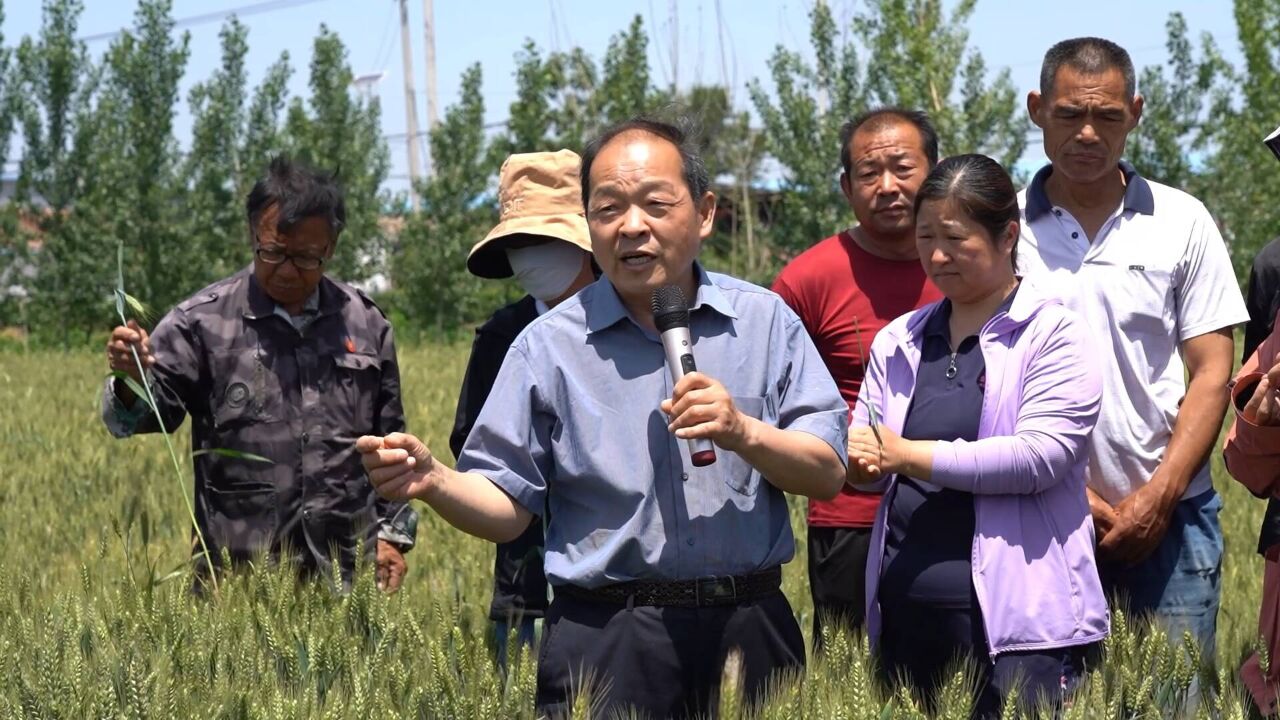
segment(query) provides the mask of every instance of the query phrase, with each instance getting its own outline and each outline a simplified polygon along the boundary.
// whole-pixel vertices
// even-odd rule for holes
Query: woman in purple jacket
[[[1085,494],[1086,442],[1100,411],[1101,378],[1084,323],[1061,303],[1015,275],[1020,216],[1015,190],[1006,170],[985,155],[961,155],[944,160],[930,174],[915,199],[917,243],[925,270],[947,299],[898,318],[876,336],[850,434],[848,459],[864,483],[888,482],[873,534],[867,573],[868,629],[886,675],[907,680],[930,700],[958,657],[974,662],[980,675],[976,716],[996,714],[1016,683],[1021,701],[1060,700],[1098,650],[1109,629],[1108,610],[1095,566],[1093,525]]]

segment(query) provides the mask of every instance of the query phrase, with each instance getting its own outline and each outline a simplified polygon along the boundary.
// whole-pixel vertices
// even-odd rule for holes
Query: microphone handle
[[[660,333],[668,366],[673,379],[673,384],[679,382],[684,375],[696,371],[696,366],[692,353],[692,340],[687,327],[675,327]],[[696,467],[703,467],[713,464],[716,460],[715,448],[711,440],[704,438],[687,440],[692,464]]]

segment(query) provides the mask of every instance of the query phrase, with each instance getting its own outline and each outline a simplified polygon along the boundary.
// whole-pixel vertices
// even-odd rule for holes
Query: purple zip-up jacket
[[[1087,644],[1101,639],[1109,633],[1109,614],[1095,563],[1094,527],[1084,488],[1088,438],[1098,417],[1102,384],[1097,355],[1081,319],[1055,298],[1048,297],[1029,280],[1024,280],[1008,312],[999,312],[981,328],[979,340],[986,367],[986,381],[977,442],[939,441],[935,447],[931,483],[974,494],[975,532],[971,551],[972,579],[985,626],[989,654]],[[860,398],[878,408],[883,425],[901,434],[915,388],[926,320],[939,307],[936,303],[897,318],[875,337]],[[896,490],[896,476],[891,476],[875,523],[867,569],[867,619],[872,643],[878,642],[881,621],[877,594],[884,552],[886,516]],[[867,405],[856,404],[853,425],[868,425]]]

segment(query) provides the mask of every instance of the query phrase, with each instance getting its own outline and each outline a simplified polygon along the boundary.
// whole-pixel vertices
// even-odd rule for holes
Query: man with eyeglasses
[[[407,569],[403,555],[414,543],[417,516],[406,504],[378,499],[366,479],[352,438],[404,430],[398,366],[392,328],[379,309],[361,292],[323,274],[345,222],[344,196],[333,178],[278,157],[247,196],[246,209],[254,256],[253,265],[196,293],[165,315],[150,335],[134,321],[114,329],[106,349],[112,372],[102,395],[103,421],[116,438],[161,430],[156,411],[170,433],[191,415],[195,474],[195,513],[215,567],[221,566],[224,550],[235,566],[264,554],[273,561],[291,563],[302,576],[324,575],[337,565],[342,588],[350,588],[360,549],[376,563],[378,585],[389,592],[398,588]],[[155,410],[133,390],[144,381],[137,364],[142,363],[156,401]],[[194,546],[197,577],[203,580],[210,568],[198,544]]]

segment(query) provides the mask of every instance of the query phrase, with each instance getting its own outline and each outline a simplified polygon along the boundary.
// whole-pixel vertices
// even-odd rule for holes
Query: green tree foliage
[[[773,94],[758,81],[751,83],[751,98],[763,122],[769,150],[786,171],[785,196],[774,242],[783,253],[794,254],[848,223],[848,214],[836,184],[840,166],[839,128],[843,123],[872,106],[892,105],[928,111],[938,131],[942,154],[985,152],[1011,168],[1025,148],[1028,120],[1006,69],[989,81],[982,53],[968,47],[967,25],[975,0],[962,1],[946,16],[939,0],[872,0],[866,10],[853,18],[852,36],[861,39],[861,48],[851,40],[837,41],[838,27],[826,3],[816,3],[811,13],[810,37],[814,59],[810,64],[799,53],[778,47],[770,61]],[[859,60],[860,49],[868,59]]]
[[[773,84],[772,96],[760,80],[753,80],[749,87],[753,104],[762,121],[768,150],[784,171],[781,213],[771,239],[783,252],[792,256],[847,223],[845,204],[837,183],[840,166],[839,127],[869,105],[856,48],[848,42],[837,48],[837,27],[827,5],[818,2],[811,11],[810,39],[816,61],[812,66],[797,52],[778,46],[768,64]]]
[[[688,91],[673,93],[671,104],[691,125],[698,138],[704,161],[712,178],[722,219],[721,230],[704,243],[701,259],[707,266],[758,282],[769,283],[764,271],[773,272],[766,245],[756,242],[755,207],[752,194],[764,153],[764,136],[752,127],[749,112],[735,109],[728,89],[722,86],[693,86]]]
[[[1176,12],[1171,14],[1166,24],[1168,57],[1164,66],[1150,66],[1142,69],[1137,89],[1144,98],[1143,119],[1127,143],[1126,156],[1145,176],[1166,184],[1185,189],[1199,196],[1206,188],[1198,181],[1201,177],[1197,171],[1196,155],[1203,155],[1210,139],[1206,126],[1216,94],[1220,94],[1219,79],[1231,70],[1222,58],[1212,37],[1206,33],[1201,39],[1202,53],[1200,60],[1195,57],[1184,16]],[[1223,95],[1219,100],[1230,99]]]
[[[4,166],[8,158],[9,143],[14,127],[15,122],[17,97],[14,91],[16,78],[13,77],[11,68],[13,52],[5,43],[3,28],[5,14],[3,1],[0,0],[0,167]]]
[[[686,117],[698,132],[720,201],[719,230],[704,249],[707,266],[766,283],[788,258],[852,221],[838,186],[841,124],[877,104],[927,109],[938,127],[943,154],[982,151],[1011,166],[1025,149],[1028,123],[1007,71],[991,73],[967,36],[975,0],[870,0],[843,25],[821,1],[811,11],[808,50],[778,47],[770,58],[768,77],[747,83],[748,112],[728,86],[655,87],[649,62],[647,28],[638,16],[611,38],[607,54],[596,60],[579,48],[548,53],[529,40],[517,51],[516,95],[501,131],[486,123],[479,70],[467,71],[461,97],[432,136],[434,168],[418,188],[425,210],[405,217],[382,187],[389,168],[377,101],[356,97],[346,48],[336,34],[324,27],[314,41],[306,97],[290,97],[291,59],[283,53],[254,88],[247,81],[247,29],[234,18],[221,29],[222,62],[187,94],[193,129],[188,152],[181,152],[173,131],[174,109],[187,60],[187,36],[175,32],[171,0],[139,0],[132,26],[95,59],[76,38],[83,0],[44,0],[41,32],[10,47],[0,38],[0,154],[15,130],[21,147],[17,201],[0,208],[0,260],[12,266],[26,249],[18,230],[19,211],[34,223],[41,242],[26,315],[44,340],[72,344],[101,329],[110,288],[110,257],[118,241],[128,248],[127,284],[158,309],[245,265],[251,256],[242,198],[275,154],[285,152],[322,169],[336,171],[348,194],[348,226],[330,271],[350,281],[389,271],[402,323],[447,332],[477,321],[519,293],[512,283],[479,282],[465,273],[465,254],[497,220],[496,170],[509,153],[582,148],[587,138],[606,124],[641,114]],[[1127,154],[1146,175],[1193,192],[1219,217],[1241,273],[1259,247],[1276,233],[1280,175],[1259,140],[1280,121],[1280,4],[1235,4],[1245,63],[1232,68],[1208,35],[1193,46],[1184,18],[1174,13],[1168,21],[1168,61],[1141,73],[1147,111]],[[0,302],[6,318],[20,314],[7,294]]]
[[[0,204],[0,316],[14,318],[25,324],[25,305],[27,290],[16,285],[25,270],[27,256],[25,238],[20,237],[16,204]],[[13,50],[5,45],[3,32],[4,6],[0,0],[0,177],[6,176],[9,145],[15,124],[17,100],[15,91],[16,79],[12,65]]]
[[[248,47],[247,29],[234,17],[220,30],[222,64],[209,78],[193,87],[187,96],[193,121],[192,146],[181,167],[182,181],[188,193],[184,223],[184,235],[193,260],[189,269],[200,274],[184,284],[192,289],[208,281],[230,274],[250,263],[251,240],[244,209],[244,198],[274,155],[284,151],[281,121],[287,98],[286,85],[292,71],[285,52],[267,69],[262,83],[250,93],[245,62]]]
[[[384,241],[379,219],[388,200],[381,188],[389,165],[376,102],[357,101],[350,91],[351,73],[341,41],[325,28],[316,39],[311,67],[310,98],[290,100],[286,86],[292,70],[283,54],[251,93],[246,76],[247,31],[235,18],[222,28],[222,64],[194,87],[188,97],[193,123],[190,152],[182,154],[172,127],[188,55],[188,36],[175,30],[171,0],[139,0],[132,27],[119,35],[96,62],[76,38],[82,0],[45,0],[40,34],[23,39],[15,53],[0,45],[0,142],[6,139],[8,118],[15,118],[22,148],[16,201],[0,215],[5,248],[21,248],[15,228],[18,209],[35,222],[42,245],[33,257],[38,273],[32,284],[31,322],[44,342],[78,343],[104,327],[116,244],[126,246],[126,283],[158,310],[246,264],[250,256],[242,198],[275,154],[286,151],[317,167],[336,171],[348,194],[348,225],[331,271],[347,280],[365,278]]]
[[[481,68],[477,63],[463,73],[458,103],[447,108],[441,122],[429,132],[433,154],[433,175],[417,187],[423,210],[408,217],[390,266],[396,287],[395,306],[399,315],[422,327],[444,332],[480,318],[496,307],[493,283],[484,283],[468,274],[464,262],[471,245],[483,238],[498,219],[490,182],[496,169],[493,154],[488,151],[483,127],[484,109]]]
[[[592,97],[600,118],[605,124],[616,123],[653,110],[659,99],[655,97],[650,81],[647,52],[648,36],[644,30],[642,18],[636,14],[627,30],[612,37],[605,56],[600,86]]]
[[[1145,100],[1143,119],[1130,140],[1125,155],[1146,175],[1191,193],[1205,203],[1221,225],[1239,277],[1245,277],[1258,250],[1280,233],[1280,215],[1274,198],[1280,197],[1280,167],[1261,141],[1280,121],[1280,3],[1234,3],[1244,65],[1236,68],[1224,59],[1214,39],[1206,33],[1200,39],[1199,54],[1194,51],[1183,16],[1174,12],[1166,23],[1168,57],[1164,66],[1147,67],[1142,71],[1138,88]]]
[[[212,275],[226,276],[249,262],[247,227],[244,217],[243,198],[259,166],[245,163],[244,141],[249,93],[245,60],[248,49],[246,28],[234,18],[221,29],[221,65],[210,78],[194,86],[187,96],[193,122],[191,148],[181,169],[183,181],[191,192],[186,207],[185,237],[187,245]]]
[[[1206,127],[1212,144],[1212,151],[1205,160],[1206,186],[1212,190],[1202,198],[1219,219],[1231,249],[1238,274],[1244,278],[1258,250],[1280,233],[1280,165],[1261,141],[1280,124],[1280,1],[1252,2],[1235,0],[1234,11],[1245,66],[1225,73],[1222,79],[1224,90],[1220,92]]]
[[[507,125],[507,132],[492,143],[492,150],[499,159],[513,153],[536,152],[546,150],[555,130],[555,118],[552,113],[555,96],[565,84],[565,78],[558,68],[560,55],[554,54],[545,60],[537,45],[531,40],[526,40],[522,50],[516,54],[516,78],[517,92],[516,99],[510,104]]]
[[[74,39],[83,5],[78,0],[45,0],[41,31],[36,38],[24,37],[17,49],[16,95],[19,103],[18,115],[23,144],[18,193],[20,197],[37,196],[57,214],[70,206],[79,191],[80,174],[86,170],[84,158],[91,140],[91,124],[88,117],[98,78],[83,43]]]
[[[287,84],[293,72],[287,52],[282,52],[277,61],[267,68],[264,78],[254,93],[248,112],[247,123],[242,141],[241,163],[240,168],[245,178],[242,188],[246,193],[256,175],[260,174],[268,165],[271,158],[284,150],[285,142],[281,121],[288,100]]]
[[[174,270],[193,264],[180,231],[183,208],[173,201],[183,190],[178,177],[178,146],[172,130],[180,83],[188,56],[188,34],[175,34],[171,0],[143,0],[138,4],[133,28],[120,34],[112,43],[105,57],[103,82],[95,120],[99,125],[89,164],[99,174],[70,213],[69,222],[84,226],[84,232],[97,234],[101,257],[111,259],[119,242],[123,242],[131,260],[125,283],[157,307],[167,308],[195,289],[181,281],[190,274]],[[105,285],[111,286],[110,273],[105,273]]]
[[[17,47],[15,89],[22,148],[17,193],[20,209],[33,219],[41,236],[31,314],[32,326],[62,344],[83,340],[85,328],[92,326],[104,304],[109,273],[99,271],[106,267],[104,248],[69,219],[70,209],[97,173],[90,161],[99,126],[92,103],[101,74],[89,59],[84,44],[75,39],[83,6],[76,0],[45,0],[41,30],[36,38],[25,37]]]
[[[674,101],[673,93],[658,91],[651,83],[647,54],[648,40],[641,16],[636,15],[627,29],[611,37],[602,68],[597,68],[595,61],[580,48],[544,55],[533,40],[527,40],[516,56],[516,99],[509,105],[506,132],[492,142],[491,149],[499,161],[510,153],[543,151],[563,147],[580,150],[590,134],[601,127],[640,115],[659,113]]]
[[[514,284],[478,280],[467,273],[464,261],[472,245],[484,237],[498,220],[496,172],[509,154],[569,148],[580,152],[589,134],[612,122],[665,110],[673,96],[652,88],[646,51],[648,39],[638,15],[626,30],[612,37],[602,69],[580,48],[545,55],[531,39],[516,55],[516,98],[510,105],[505,131],[492,139],[485,134],[481,75],[478,65],[464,72],[459,102],[447,110],[443,122],[431,131],[432,175],[417,187],[423,206],[422,212],[408,217],[391,264],[396,315],[435,333],[456,329],[481,320],[502,304],[520,296]],[[726,106],[722,97],[715,116],[722,119]]]
[[[385,240],[378,221],[389,200],[380,189],[389,168],[388,150],[381,136],[379,104],[374,100],[362,102],[355,99],[349,89],[353,78],[345,47],[337,35],[324,26],[314,43],[309,84],[311,95],[306,105],[300,98],[294,98],[289,107],[286,122],[287,147],[296,158],[318,168],[336,171],[346,194],[347,224],[330,266],[330,272],[343,279],[358,280],[368,277],[371,258],[383,249]]]
[[[895,105],[926,110],[934,122],[940,137],[941,152],[945,155],[973,152],[985,153],[1011,168],[1024,152],[1029,124],[1020,96],[1012,84],[1007,68],[990,81],[981,51],[968,48],[968,24],[977,0],[961,0],[948,16],[944,14],[942,0],[872,0],[865,12],[854,18],[855,36],[865,37],[868,56],[865,78],[869,99],[880,105]]]

